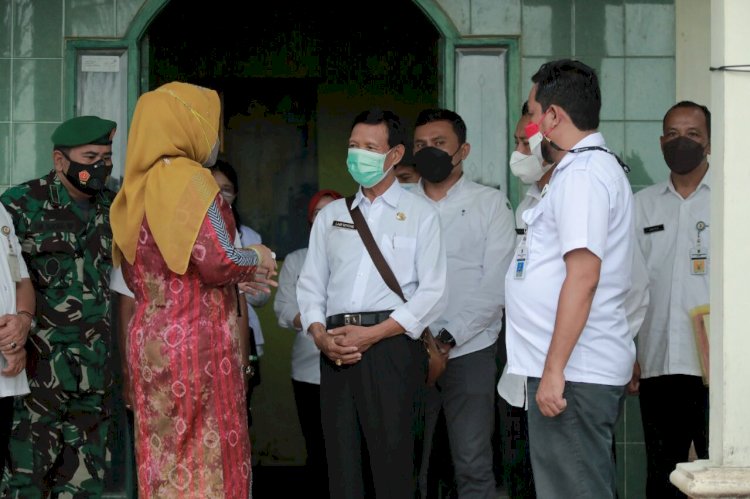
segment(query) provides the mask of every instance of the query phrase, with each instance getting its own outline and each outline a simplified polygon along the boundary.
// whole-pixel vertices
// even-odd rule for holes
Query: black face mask
[[[703,145],[693,140],[686,137],[681,136],[666,142],[662,146],[663,154],[665,161],[672,172],[679,175],[684,175],[689,173],[699,166],[705,157],[704,149]]]
[[[425,180],[431,183],[439,183],[445,180],[450,174],[454,166],[452,162],[453,156],[460,150],[460,146],[452,156],[440,149],[433,147],[424,147],[414,155],[415,169]]]
[[[88,195],[93,196],[105,188],[105,183],[110,174],[112,169],[112,165],[107,165],[103,159],[91,164],[83,164],[72,160],[64,153],[60,151],[69,162],[69,166],[68,170],[65,174],[66,177],[76,189]]]

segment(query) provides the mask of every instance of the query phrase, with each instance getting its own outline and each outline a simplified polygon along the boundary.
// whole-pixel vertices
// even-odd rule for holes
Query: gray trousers
[[[493,462],[492,436],[495,422],[495,394],[497,370],[496,358],[496,344],[481,350],[449,360],[446,370],[438,381],[436,387],[429,390],[426,403],[424,450],[419,480],[422,497],[426,498],[429,461],[435,429],[441,408],[444,410],[452,459],[459,498],[484,498],[493,499],[497,498]]]
[[[564,395],[568,406],[560,415],[550,418],[541,414],[535,398],[541,379],[528,377],[528,418],[532,468],[538,499],[587,499],[616,498],[616,469],[612,447],[615,426],[621,412],[625,397],[625,387],[585,383],[565,382]]]

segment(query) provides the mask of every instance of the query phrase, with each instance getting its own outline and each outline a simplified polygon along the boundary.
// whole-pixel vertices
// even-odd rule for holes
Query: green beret
[[[60,124],[52,134],[51,139],[55,147],[73,147],[90,144],[101,145],[108,145],[112,143],[111,136],[112,132],[116,127],[116,122],[93,116],[80,116],[68,120]]]

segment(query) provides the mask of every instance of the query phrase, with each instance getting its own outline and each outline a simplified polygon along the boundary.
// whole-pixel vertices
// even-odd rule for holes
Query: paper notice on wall
[[[120,57],[115,55],[114,56],[104,55],[85,55],[81,57],[81,72],[119,72],[120,61]]]

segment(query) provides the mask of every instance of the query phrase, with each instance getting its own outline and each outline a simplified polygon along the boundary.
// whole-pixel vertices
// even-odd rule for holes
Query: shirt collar
[[[377,197],[382,198],[389,206],[396,207],[400,198],[404,193],[404,189],[400,187],[399,182],[394,177],[392,185],[381,195]],[[352,208],[356,207],[361,203],[365,202],[371,204],[364,195],[362,191],[362,187],[360,186],[355,194],[355,198],[352,204]]]
[[[595,132],[588,135],[572,147],[570,148],[571,150],[584,147],[591,147],[593,146],[606,147],[604,138],[600,132]],[[562,170],[568,166],[576,157],[578,153],[566,153],[566,154],[556,167],[553,173],[553,177],[557,175]]]
[[[705,188],[710,191],[711,185],[711,169],[709,164],[709,167],[701,180],[694,193],[699,191],[700,189]],[[671,174],[670,174],[661,191],[664,194],[670,192],[682,198],[676,190],[672,182]]]
[[[526,193],[526,196],[538,200],[542,199],[541,198],[541,189],[539,189],[538,185],[535,181],[534,183],[530,185]]]
[[[445,197],[438,201],[441,201],[454,195],[461,191],[465,183],[466,176],[462,172],[462,174],[456,182],[456,183],[452,185],[446,193]],[[416,188],[416,192],[422,195],[431,200],[424,192],[424,183],[423,179],[420,179]]]

